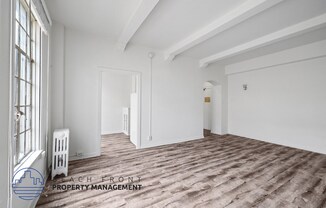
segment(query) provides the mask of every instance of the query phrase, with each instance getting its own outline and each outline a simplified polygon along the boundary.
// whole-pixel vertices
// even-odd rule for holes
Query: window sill
[[[44,156],[45,151],[41,150],[37,150],[39,151],[35,151],[31,152],[28,156],[27,155],[25,160],[24,160],[19,164],[15,166],[14,171],[14,176],[13,181],[20,180],[24,173],[23,171],[18,171],[20,170],[28,168],[31,168],[35,162]]]

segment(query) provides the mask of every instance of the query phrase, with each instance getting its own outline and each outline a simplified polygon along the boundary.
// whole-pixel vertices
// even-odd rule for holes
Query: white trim
[[[31,2],[31,11],[37,21],[38,22],[41,29],[43,31],[48,35],[49,31],[48,32],[38,12],[37,11],[36,7],[33,2],[32,0]]]
[[[16,167],[14,169],[14,173],[20,170],[21,169],[27,168],[31,168],[35,162],[41,158],[41,156],[45,155],[45,151],[41,150],[37,150],[39,151],[34,151],[28,154],[20,164],[16,165]],[[18,177],[19,177],[19,175],[15,175]]]
[[[98,138],[97,145],[97,151],[100,155],[101,153],[101,148],[102,130],[102,73],[100,70],[99,74],[98,89],[97,95],[98,105],[97,113],[98,115],[97,126],[97,133],[98,131],[97,140]]]
[[[118,130],[120,131],[107,131],[101,132],[102,137],[104,135],[117,134],[123,134],[123,130]]]
[[[180,138],[169,139],[167,140],[166,138],[162,139],[157,139],[151,143],[146,143],[146,145],[142,146],[142,150],[144,148],[148,148],[161,146],[175,144],[196,140],[204,139],[204,137],[202,133],[201,135],[195,136],[191,136],[187,138],[180,139]],[[157,143],[155,143],[155,141],[160,141]]]
[[[117,46],[117,50],[124,51],[128,43],[133,36],[140,27],[157,4],[160,0],[142,0],[137,8],[129,20],[118,40]]]
[[[274,67],[286,65],[291,64],[307,61],[323,58],[325,58],[326,56],[326,55],[323,55],[319,56],[315,56],[307,58],[299,59],[291,61],[290,60],[285,62],[272,64],[270,65],[262,66],[258,68],[255,68],[243,70],[239,70],[238,72],[226,74],[226,75],[230,75],[242,73],[253,71],[259,70],[266,69]]]
[[[264,36],[243,44],[237,46],[218,53],[212,55],[202,59],[199,61],[199,65],[201,68],[205,67],[209,64],[237,55],[259,48],[265,46],[287,39],[306,33],[312,31],[316,30],[326,25],[326,12],[324,14],[296,24],[275,32]]]
[[[96,67],[100,69],[99,74],[99,82],[98,90],[99,88],[98,95],[98,110],[97,108],[98,116],[98,136],[99,144],[98,142],[99,151],[101,151],[101,106],[102,78],[102,73],[104,72],[117,71],[121,71],[128,72],[137,76],[139,81],[137,86],[138,92],[138,127],[137,143],[136,148],[138,149],[142,148],[141,145],[141,122],[142,108],[141,104],[142,94],[142,72],[140,71],[125,69],[117,68],[113,67],[97,66],[99,67]]]
[[[49,22],[50,26],[52,26],[52,20],[49,12],[45,2],[43,1],[45,0],[41,0],[41,3],[43,7],[45,14]]]
[[[153,97],[153,69],[152,65],[153,61],[153,57],[151,57],[150,60],[150,73],[149,71],[150,82],[149,91],[150,89],[149,96],[149,136],[148,140],[151,141],[152,141],[152,137],[153,121]]]
[[[45,143],[46,159],[46,171],[48,172],[49,163],[48,159],[52,157],[50,156],[49,155],[49,146],[51,140],[52,142],[52,138],[51,136],[52,134],[50,125],[51,115],[51,80],[50,61],[50,46],[51,42],[50,40],[51,36],[50,34],[47,36],[48,40],[47,45],[48,43],[47,52],[47,114],[46,119],[47,117],[46,123],[47,121],[46,128],[46,139]]]
[[[69,161],[72,161],[77,160],[90,158],[95,157],[97,157],[101,155],[101,152],[95,152],[91,153],[87,153],[82,155],[83,156],[79,156],[73,155],[75,156],[69,156]]]
[[[285,147],[293,148],[306,151],[312,152],[325,155],[325,152],[312,150],[312,149],[303,148],[303,147],[296,144],[292,145],[291,143],[291,145],[278,142],[272,141],[269,139],[274,139],[276,138],[271,138],[267,137],[263,138],[259,137],[259,138],[248,135],[244,135],[244,134],[241,135],[237,133],[228,133],[231,135],[244,138],[245,139],[249,139],[253,140],[266,142],[266,143],[279,145]]]
[[[324,41],[319,41],[314,43],[305,45],[275,53],[263,56],[237,63],[225,66],[225,74],[228,75],[263,69],[292,63],[326,57],[326,47],[319,47],[322,45],[326,45],[326,40],[322,40]]]
[[[14,100],[13,93],[13,89],[15,89],[14,84],[14,78],[15,50],[15,30],[16,30],[15,26],[16,22],[15,17],[16,5],[16,1],[11,0],[10,9],[11,9],[10,16],[10,68],[10,72],[9,105],[9,115],[8,140],[8,164],[9,168],[8,173],[8,183],[9,187],[8,190],[8,194],[7,207],[12,208],[12,179],[14,172],[14,153],[13,149],[14,145],[13,146],[14,140],[12,139],[14,136],[14,127],[12,124],[14,112],[14,107],[13,106]]]
[[[142,75],[140,72],[138,75],[138,87],[137,85],[138,93],[138,136],[136,148],[139,149],[141,148],[141,124],[142,120],[141,122],[142,108]]]
[[[170,47],[164,52],[165,56],[165,60],[172,61],[176,55],[180,54],[185,51],[221,33],[254,16],[278,4],[285,0],[248,0],[228,13],[214,21],[208,25],[195,32],[189,36],[184,38],[183,40],[175,44]]]

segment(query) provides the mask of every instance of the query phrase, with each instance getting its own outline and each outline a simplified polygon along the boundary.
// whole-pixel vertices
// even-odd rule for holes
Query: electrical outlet
[[[149,136],[148,139],[150,141],[152,141],[152,136]]]

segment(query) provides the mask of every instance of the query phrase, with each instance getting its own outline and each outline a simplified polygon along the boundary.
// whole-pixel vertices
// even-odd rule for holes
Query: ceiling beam
[[[285,0],[248,0],[242,4],[238,7],[221,17],[204,27],[189,36],[185,38],[181,41],[173,45],[166,50],[165,51],[165,59],[171,61],[175,58],[174,57],[191,48],[224,31],[233,27],[238,24],[259,13]]]
[[[117,47],[120,51],[124,51],[128,43],[133,36],[140,27],[157,4],[160,0],[142,0],[139,5],[138,7],[129,20],[127,24],[124,28],[118,40]]]
[[[321,15],[302,22],[296,24],[275,32],[259,38],[243,44],[237,46],[204,58],[199,61],[199,66],[202,68],[206,67],[210,64],[239,54],[265,46],[284,40],[290,38],[312,31],[326,26],[326,13]]]

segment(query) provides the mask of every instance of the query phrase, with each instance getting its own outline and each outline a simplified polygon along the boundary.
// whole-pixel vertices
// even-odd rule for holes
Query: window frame
[[[13,123],[14,127],[13,136],[13,161],[15,169],[20,167],[32,154],[38,150],[39,134],[36,119],[38,119],[37,115],[41,114],[37,103],[40,102],[40,96],[38,93],[40,90],[40,79],[39,75],[41,70],[39,63],[41,59],[41,29],[32,10],[32,8],[30,0],[16,0],[16,14],[14,20],[15,25],[14,27],[16,35],[15,34],[14,53],[15,57],[14,68],[14,91],[13,114],[14,112]],[[21,46],[21,38],[23,37],[21,33],[24,33],[25,37],[25,46]],[[23,9],[26,15],[25,18],[25,24],[23,21],[21,9]],[[21,97],[22,89],[25,91],[23,95],[25,100],[22,104]],[[21,144],[20,136],[23,135],[23,144]],[[21,121],[24,125],[23,131],[21,131]],[[29,114],[29,119],[26,118],[28,108]],[[25,87],[21,89],[21,84],[25,84]],[[22,62],[22,57],[24,57],[26,61]],[[18,112],[20,119],[16,118]],[[21,154],[21,148],[23,148],[23,153]],[[24,75],[22,77],[22,71],[24,71]],[[22,121],[22,116],[26,120]],[[29,100],[27,97],[29,91]],[[22,63],[26,65],[22,67]],[[22,112],[26,115],[21,114]],[[28,133],[29,135],[29,141],[28,138]]]

